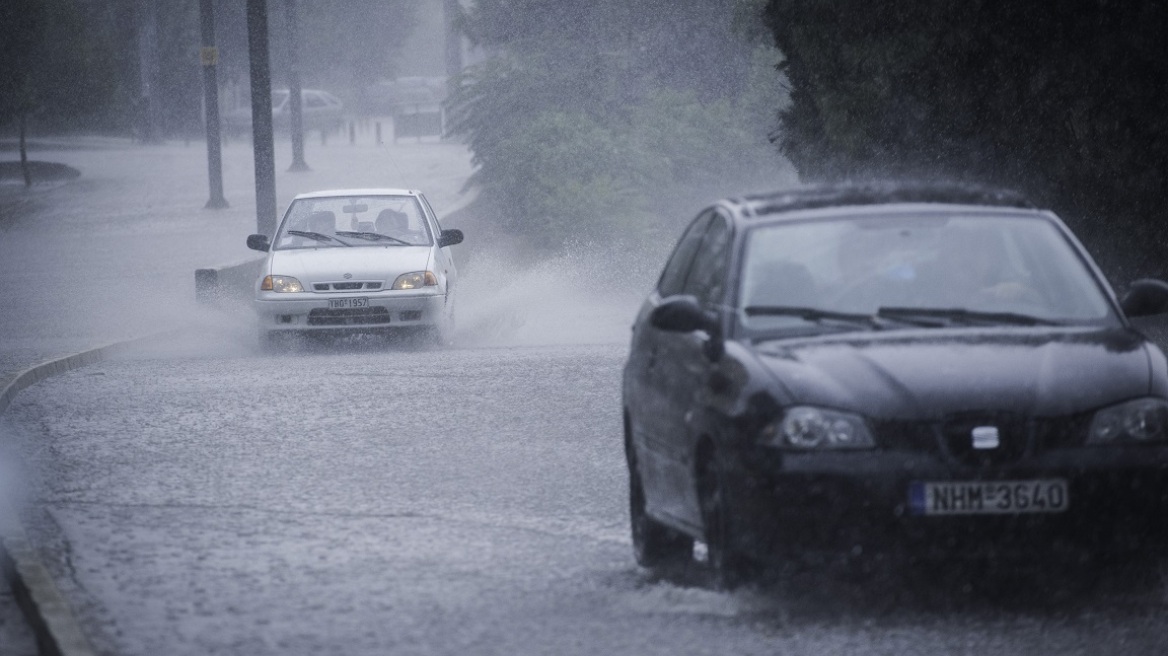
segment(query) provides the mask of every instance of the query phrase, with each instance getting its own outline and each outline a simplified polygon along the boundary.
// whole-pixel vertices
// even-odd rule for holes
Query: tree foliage
[[[678,225],[712,196],[775,184],[779,161],[765,140],[782,93],[773,72],[778,54],[739,29],[743,8],[758,9],[752,2],[689,0],[584,0],[565,4],[554,0],[481,0],[464,16],[463,30],[490,55],[459,79],[449,108],[454,134],[466,137],[479,167],[474,180],[501,210],[499,222],[545,247],[582,240],[595,241],[675,233]]]
[[[271,74],[273,87],[289,87],[290,49],[294,47],[302,86],[309,88],[322,88],[337,94],[351,106],[358,103],[368,87],[378,80],[394,77],[402,45],[417,24],[417,0],[347,0],[343,4],[302,0],[295,1],[297,24],[295,43],[291,43],[286,0],[267,0]],[[249,60],[246,3],[241,0],[217,0],[215,4],[216,18],[216,40],[220,51],[219,76],[222,83],[245,83],[249,75]],[[198,0],[180,0],[197,8]],[[198,30],[197,12],[190,26]],[[194,41],[190,47],[197,48],[199,41]],[[193,85],[200,95],[202,87]]]
[[[766,22],[787,59],[784,70],[792,86],[792,103],[785,113],[782,146],[804,177],[811,179],[898,177],[968,179],[1020,188],[1068,218],[1116,276],[1126,277],[1159,259],[1149,246],[1162,242],[1168,144],[1168,49],[1168,4],[1161,0],[1137,3],[1084,0],[1006,2],[1002,0],[768,0]]]
[[[99,11],[94,7],[69,0],[8,0],[0,5],[0,108],[0,125],[11,121],[21,114],[35,114],[45,122],[78,122],[95,118],[112,95],[110,83],[114,68],[109,58],[102,55],[111,45],[100,36],[86,29],[89,22]]]
[[[135,0],[3,0],[0,4],[0,128],[15,120],[19,106],[32,113],[42,130],[91,130],[130,133],[141,118],[142,74],[139,40],[149,6],[155,8],[157,76],[151,80],[163,135],[196,135],[202,128],[202,76],[199,60],[201,41],[198,0],[177,0],[148,4]],[[302,78],[306,85],[319,85],[351,98],[371,82],[392,75],[401,44],[415,25],[416,2],[409,0],[351,0],[343,5],[298,0],[300,26],[297,45]],[[220,51],[220,81],[243,80],[249,72],[245,1],[219,0],[215,4],[217,41]],[[286,79],[288,55],[285,0],[268,0],[273,77],[277,86]]]

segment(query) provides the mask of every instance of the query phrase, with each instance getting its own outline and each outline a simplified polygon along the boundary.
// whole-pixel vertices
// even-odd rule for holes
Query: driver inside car
[[[1041,299],[1035,291],[1024,282],[1025,277],[1012,262],[1000,238],[994,234],[982,231],[972,230],[962,233],[959,238],[948,238],[940,252],[940,261],[944,262],[942,283],[945,294],[953,306],[971,305],[975,307],[986,307],[991,309],[1002,304],[1041,303]]]

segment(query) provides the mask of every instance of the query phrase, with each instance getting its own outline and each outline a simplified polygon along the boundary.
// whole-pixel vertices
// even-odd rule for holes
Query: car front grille
[[[984,467],[1014,463],[1033,451],[1033,438],[1035,431],[1035,422],[1014,415],[977,413],[950,417],[937,427],[943,452],[952,459],[963,465]],[[992,428],[998,431],[997,446],[990,448],[976,448],[973,433],[976,428]]]
[[[375,282],[338,282],[314,283],[313,286],[314,291],[321,292],[334,292],[364,290],[378,290],[382,288],[383,283],[379,281]]]
[[[386,307],[365,307],[363,308],[339,309],[325,309],[321,308],[310,310],[308,318],[308,326],[350,326],[386,324],[390,323],[390,313]]]
[[[972,467],[992,467],[1016,463],[1043,450],[1082,445],[1090,418],[1032,418],[1010,413],[960,413],[947,416],[933,422],[877,421],[872,424],[878,442],[884,449],[933,454],[957,465]],[[998,433],[998,446],[991,448],[975,448],[973,430],[980,427],[995,427]]]

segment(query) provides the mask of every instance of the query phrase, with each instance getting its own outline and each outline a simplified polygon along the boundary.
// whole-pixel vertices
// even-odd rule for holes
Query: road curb
[[[16,600],[34,633],[40,655],[45,656],[97,656],[84,635],[69,605],[53,581],[48,571],[29,542],[16,514],[9,507],[0,508],[10,520],[4,524],[0,540],[0,566],[13,591]],[[3,388],[0,394],[0,414],[5,413],[18,393],[35,384],[55,375],[100,362],[129,349],[132,345],[157,336],[153,335],[114,343],[47,361],[22,371],[3,383]]]
[[[267,257],[258,257],[234,264],[210,268],[200,268],[195,270],[195,297],[200,304],[213,304],[226,300],[242,299],[253,289]]]

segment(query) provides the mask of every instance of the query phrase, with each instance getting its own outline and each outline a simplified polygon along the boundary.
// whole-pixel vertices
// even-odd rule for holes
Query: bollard
[[[320,132],[321,140],[321,146],[327,146],[327,139],[328,129],[321,128]]]
[[[349,133],[350,145],[354,145],[355,143],[356,136],[355,123],[350,121],[349,126]]]
[[[375,123],[376,140],[376,144],[379,146],[383,145],[382,136],[381,124],[379,121]]]

